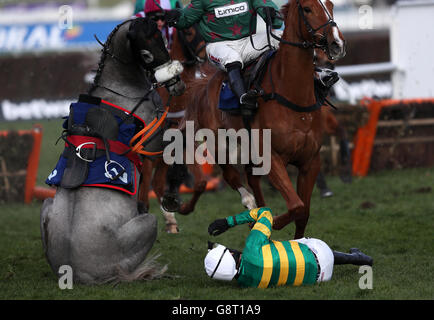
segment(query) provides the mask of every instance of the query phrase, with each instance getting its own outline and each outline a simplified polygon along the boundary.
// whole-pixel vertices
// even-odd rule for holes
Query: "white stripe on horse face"
[[[341,39],[339,35],[339,31],[337,27],[335,25],[333,28],[332,26],[333,34],[334,38],[336,42],[339,46],[340,47],[342,48],[344,44],[342,39]]]
[[[333,25],[332,29],[333,35],[336,42],[341,48],[343,47],[344,43],[342,39],[339,35],[339,31],[337,27]],[[328,9],[326,5],[326,2],[329,0],[320,0],[321,3],[325,11],[329,18],[332,18],[332,16]]]

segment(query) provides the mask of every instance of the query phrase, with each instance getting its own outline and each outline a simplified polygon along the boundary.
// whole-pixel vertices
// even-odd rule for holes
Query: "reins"
[[[283,96],[275,92],[271,71],[271,63],[268,61],[269,80],[272,88],[272,93],[264,93],[262,89],[259,88],[260,96],[264,101],[276,100],[280,104],[296,112],[312,112],[320,109],[324,102],[336,109],[336,107],[328,101],[326,97],[321,101],[315,97],[317,101],[315,104],[306,107],[304,106],[300,106],[290,101]],[[303,39],[302,42],[292,42],[279,37],[272,32],[272,17],[268,11],[264,10],[265,6],[261,6],[256,9],[262,8],[266,14],[266,29],[268,44],[260,49],[255,48],[254,46],[252,34],[252,17],[251,19],[249,28],[250,34],[250,41],[254,49],[259,51],[264,49],[267,47],[273,49],[271,45],[270,36],[276,39],[281,43],[303,49],[325,48],[326,44],[309,41]],[[324,10],[328,17],[328,21],[322,25],[316,28],[313,28],[304,14],[304,12],[299,0],[297,0],[298,12],[299,16],[303,21],[306,28],[313,40],[317,31],[325,28],[328,26],[336,26],[336,23],[330,15],[322,2],[320,2]],[[262,75],[255,85],[258,89],[262,82],[264,74]],[[300,33],[301,35],[301,21],[299,24]],[[283,20],[282,16],[277,18]],[[320,41],[325,38],[323,36]]]

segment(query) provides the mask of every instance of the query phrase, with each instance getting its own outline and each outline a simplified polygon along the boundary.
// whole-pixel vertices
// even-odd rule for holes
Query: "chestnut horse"
[[[196,25],[186,30],[174,30],[172,45],[170,52],[171,58],[181,61],[184,67],[184,71],[181,75],[181,79],[186,83],[188,92],[188,81],[192,81],[208,72],[207,66],[203,63],[206,59],[205,50],[205,42],[197,30]],[[164,199],[168,166],[161,158],[152,159],[147,157],[143,162],[138,200],[143,203],[146,208],[149,208],[149,202],[148,193],[151,186],[156,195],[160,205]],[[175,217],[174,210],[182,214],[187,214],[192,211],[198,199],[205,190],[207,182],[203,174],[200,166],[196,164],[188,165],[188,169],[194,177],[193,196],[191,200],[181,205],[179,209],[173,207],[169,212],[169,206],[161,206],[166,225],[166,231],[169,233],[178,233],[178,226]],[[184,95],[169,97],[167,90],[159,89],[159,93],[164,102],[168,103],[169,111],[167,118],[170,123],[169,128],[178,127],[178,123],[183,117],[185,107],[189,98],[187,92]]]
[[[345,56],[345,42],[341,33],[333,19],[333,5],[331,1],[307,0],[291,0],[281,8],[285,24],[279,48],[270,62],[261,85],[265,95],[258,99],[258,109],[255,117],[250,123],[251,129],[259,129],[259,154],[263,151],[262,139],[263,133],[262,129],[271,129],[271,168],[268,175],[272,184],[281,194],[286,202],[287,212],[274,217],[273,229],[281,229],[294,220],[296,225],[295,238],[303,237],[309,216],[310,200],[315,181],[320,169],[320,150],[323,133],[320,104],[317,104],[314,92],[314,73],[313,56],[314,48],[322,48],[333,61]],[[240,117],[223,112],[217,108],[220,89],[226,73],[219,71],[210,78],[195,84],[193,100],[187,107],[184,121],[194,121],[195,129],[210,128],[216,135],[219,128],[233,129],[238,130],[245,127]],[[238,171],[230,164],[221,165],[224,180],[242,196],[242,201],[248,208],[266,206],[260,186],[260,176],[252,174],[250,170],[246,171],[249,185],[253,191],[255,201],[249,202],[250,195],[243,186]],[[286,170],[287,164],[294,164],[298,169],[297,188],[296,192]],[[290,105],[297,106],[295,111],[280,101],[290,101]],[[273,99],[276,95],[280,97],[279,101]],[[217,163],[221,163],[217,157]]]

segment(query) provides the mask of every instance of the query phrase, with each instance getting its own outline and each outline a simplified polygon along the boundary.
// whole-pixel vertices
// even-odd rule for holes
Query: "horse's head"
[[[345,56],[346,52],[344,38],[333,18],[333,3],[329,0],[290,0],[288,5],[292,4],[294,12],[297,12],[299,20],[299,31],[302,39],[312,42],[316,48],[320,48],[324,50],[330,60],[337,60]],[[285,23],[291,23],[287,17],[292,15],[287,15]]]
[[[170,61],[170,57],[165,45],[161,32],[159,31],[156,23],[152,20],[148,18],[137,18],[132,21],[127,34],[127,38],[129,39],[133,54],[138,60],[142,67],[147,70],[152,70]]]
[[[185,86],[178,76],[182,72],[183,68],[179,61],[172,61],[170,57],[164,40],[161,32],[158,28],[156,23],[152,19],[146,18],[137,18],[132,21],[127,34],[133,54],[144,69],[150,71],[154,75],[156,82],[163,83],[171,94],[175,95],[179,95],[183,93]]]
[[[187,65],[194,65],[198,63],[202,62],[206,60],[206,53],[205,48],[206,44],[204,39],[198,30],[197,24],[194,24],[193,26],[187,29],[181,30],[177,30],[178,34],[178,38],[180,39],[180,43],[182,50],[182,54],[184,57],[184,63]]]

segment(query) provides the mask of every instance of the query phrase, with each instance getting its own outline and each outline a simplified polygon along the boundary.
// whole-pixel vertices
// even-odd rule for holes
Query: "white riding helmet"
[[[316,255],[321,271],[319,276],[317,282],[322,282],[331,280],[333,271],[334,261],[334,256],[332,251],[328,245],[323,241],[318,239],[312,238],[300,238],[302,239],[293,240],[302,243],[308,246],[311,251]]]
[[[216,248],[209,250],[204,260],[204,265],[206,273],[212,278],[220,280],[231,281],[237,273],[236,264],[235,260],[228,248],[222,245],[218,244]]]

